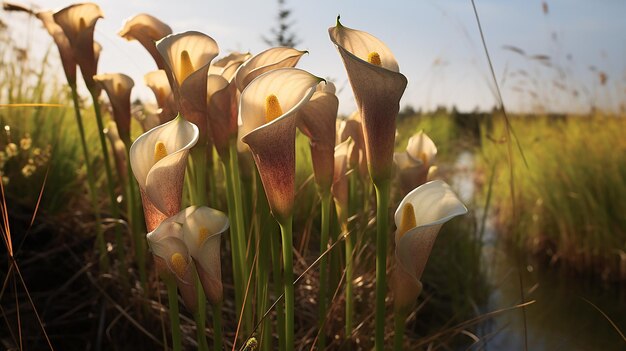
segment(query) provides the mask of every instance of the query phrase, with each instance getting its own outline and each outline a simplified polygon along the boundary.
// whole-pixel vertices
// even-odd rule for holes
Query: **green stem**
[[[406,311],[403,309],[396,309],[394,316],[394,346],[393,351],[403,351],[403,341],[406,323]]]
[[[193,187],[189,189],[191,200],[191,205],[204,206],[208,205],[207,178],[207,168],[206,145],[198,145],[191,150],[192,163],[191,164],[192,174],[191,178]]]
[[[268,231],[270,235],[271,253],[272,257],[274,290],[275,296],[281,296],[283,289],[283,277],[281,273],[281,261],[279,241],[274,231]],[[285,350],[285,317],[283,304],[279,302],[276,306],[277,324],[277,328],[279,344],[278,350],[282,351]]]
[[[329,192],[324,194],[320,194],[321,198],[321,228],[320,251],[320,255],[324,255],[320,260],[319,265],[320,269],[319,278],[319,303],[318,326],[319,330],[318,345],[318,350],[324,350],[326,345],[326,336],[324,328],[327,311],[327,299],[328,277],[328,256],[324,254],[328,247],[331,209],[331,195]]]
[[[180,322],[178,300],[177,286],[175,282],[172,278],[164,279],[167,287],[169,307],[169,313],[172,336],[172,347],[174,351],[182,351],[182,336],[180,326]]]
[[[201,351],[208,351],[209,349],[207,341],[205,332],[206,322],[206,298],[201,284],[199,278],[196,273],[195,283],[197,294],[198,305],[198,309],[194,316],[196,323],[197,334],[198,350]]]
[[[281,229],[284,273],[284,285],[285,307],[285,341],[286,351],[294,351],[294,308],[295,304],[294,293],[293,254],[292,221],[292,217],[290,217],[279,223]]]
[[[97,199],[95,180],[88,149],[80,110],[78,93],[75,85],[70,84],[71,91],[75,114],[77,124],[80,136],[81,142],[87,173],[87,177],[90,194],[90,198],[94,213],[96,224],[96,241],[99,253],[99,260],[100,266],[103,271],[107,271],[109,267],[109,261],[107,256],[106,245],[104,240],[103,231],[99,207]]]
[[[223,349],[222,313],[222,302],[213,305],[213,324],[214,334],[213,338],[214,342],[214,351],[222,351]]]
[[[269,224],[274,222],[269,212],[269,208],[265,199],[265,193],[262,186],[257,188],[257,199],[261,200],[257,205],[257,212],[255,230],[258,243],[258,249],[256,283],[256,292],[257,302],[256,306],[257,316],[257,322],[261,322],[260,329],[260,339],[261,349],[266,350],[270,349],[271,336],[270,331],[269,318],[261,320],[267,308],[268,302],[268,276],[270,253],[270,245],[267,238],[268,233],[273,234],[267,229],[271,228]]]
[[[107,182],[107,186],[111,209],[111,214],[115,221],[120,220],[120,213],[117,204],[112,173],[106,139],[104,133],[104,128],[99,100],[95,90],[91,90],[91,94],[98,128],[98,133],[102,150],[104,164]],[[116,248],[122,276],[126,279],[126,267],[124,253],[124,245],[121,228],[118,223],[115,223],[114,228],[115,228]]]
[[[243,282],[242,274],[239,262],[240,262],[238,255],[238,235],[236,234],[238,230],[236,221],[230,222],[230,230],[231,256],[233,269],[233,273],[235,293],[235,303],[237,316],[241,313],[241,311],[243,296],[242,289],[243,285],[242,280]],[[235,213],[234,204],[232,178],[229,176],[230,172],[230,166],[227,160],[221,160],[224,162],[226,177],[226,183],[227,204],[229,216],[232,219]]]
[[[128,191],[127,201],[128,211],[128,215],[132,232],[132,236],[135,246],[136,259],[140,277],[140,281],[145,297],[149,292],[148,287],[146,265],[146,243],[144,234],[145,232],[141,224],[145,222],[141,216],[142,212],[140,206],[139,193],[137,187],[138,185],[135,180],[130,163],[130,158],[129,154],[130,146],[130,140],[126,141],[125,140],[126,148]],[[146,303],[145,307],[148,307]]]
[[[390,181],[386,180],[375,185],[377,205],[376,224],[377,224],[376,241],[376,287],[375,332],[375,351],[384,351],[384,335],[385,313],[385,299],[387,290],[386,279],[386,266],[388,231],[388,208],[390,188]]]
[[[353,287],[352,283],[353,279],[353,253],[356,240],[357,227],[358,221],[354,219],[352,222],[345,225],[345,228],[349,228],[350,234],[345,241],[346,267],[345,313],[345,336],[348,340],[352,334],[354,308]],[[352,171],[349,176],[349,189],[348,212],[348,218],[352,217],[357,211],[357,204],[362,202],[358,198],[358,189],[359,177],[358,172]],[[352,344],[348,343],[348,347]]]

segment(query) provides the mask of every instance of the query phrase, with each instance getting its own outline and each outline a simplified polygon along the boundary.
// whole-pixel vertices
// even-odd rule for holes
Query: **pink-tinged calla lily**
[[[109,122],[107,126],[104,130],[105,135],[107,136],[112,147],[117,171],[121,179],[123,184],[126,184],[127,174],[127,150],[126,145],[120,137],[116,124],[113,122]]]
[[[394,219],[397,228],[395,236],[395,248],[396,267],[391,284],[395,298],[395,304],[397,308],[404,308],[414,302],[421,291],[421,284],[420,280],[436,238],[442,225],[454,217],[466,214],[467,209],[447,183],[440,180],[435,180],[422,185],[410,192],[401,202],[396,210]]]
[[[362,120],[362,124],[369,170],[372,180],[376,183],[383,181],[387,181],[391,178],[396,125],[396,119],[399,109],[399,103],[407,84],[407,78],[399,72],[398,64],[393,54],[383,42],[368,33],[343,26],[337,18],[337,26],[329,28],[329,34],[332,41],[336,46],[341,56],[348,75]]]
[[[67,38],[73,50],[74,57],[80,68],[87,87],[91,90],[95,88],[93,78],[97,73],[97,69],[98,53],[94,49],[94,31],[97,20],[103,18],[103,14],[99,6],[94,3],[82,3],[71,5],[60,10],[53,14],[54,21],[61,27]]]
[[[132,107],[131,112],[132,117],[139,122],[144,133],[163,123],[160,122],[160,115],[161,109],[151,103],[147,103],[142,105],[136,105]]]
[[[298,127],[309,139],[315,180],[321,194],[327,194],[330,190],[333,180],[333,176],[336,130],[336,123],[339,100],[334,94],[335,88],[334,84],[330,83],[320,83],[317,87],[316,91],[308,102],[300,108],[298,115]]]
[[[197,291],[195,285],[194,273],[191,256],[189,250],[185,244],[182,224],[176,222],[176,217],[171,217],[164,220],[153,230],[148,233],[146,237],[154,258],[157,271],[163,279],[174,279],[179,289],[183,301],[187,309],[193,313],[197,311],[198,307]]]
[[[244,90],[253,80],[264,73],[281,68],[294,67],[300,59],[308,51],[302,51],[286,47],[274,47],[255,55],[241,65],[234,79],[236,83],[237,87],[240,92]]]
[[[234,83],[229,83],[224,77],[217,75],[209,75],[207,92],[208,106],[208,116],[211,127],[212,140],[218,153],[223,161],[229,158],[229,143],[232,138],[236,138],[238,129],[237,117],[238,117],[238,99],[239,94]]]
[[[394,153],[394,161],[398,169],[398,174],[402,191],[405,194],[427,181],[437,153],[437,149],[434,143],[423,131],[419,131],[409,139],[405,152]]]
[[[130,144],[130,134],[131,108],[130,97],[134,82],[129,76],[119,73],[113,73],[109,74],[100,74],[93,77],[94,81],[104,89],[109,98],[112,108],[112,112],[117,128],[120,137],[125,143]]]
[[[212,63],[209,69],[209,75],[215,74],[221,76],[230,82],[234,78],[236,73],[240,66],[252,56],[250,53],[245,53],[233,52],[228,55]]]
[[[130,148],[129,154],[132,171],[140,187],[146,222],[149,231],[153,230],[163,219],[179,212],[181,202],[183,183],[189,150],[196,144],[199,136],[198,128],[180,116],[169,122],[154,128],[138,137]]]
[[[251,82],[241,94],[239,114],[239,134],[243,142],[248,145],[253,154],[268,200],[272,214],[280,222],[291,217],[293,209],[295,178],[295,147],[296,113],[310,98],[314,93],[316,85],[324,80],[303,70],[292,68],[282,68],[265,73]]]
[[[176,100],[179,112],[187,119],[198,126],[200,133],[200,145],[206,145],[209,132],[208,119],[206,114],[207,108],[207,84],[209,64],[218,55],[219,49],[215,40],[203,33],[192,31],[182,33],[170,35],[160,40],[157,44],[157,48],[166,63],[166,72]]]
[[[347,232],[349,197],[349,192],[348,165],[349,155],[354,142],[351,138],[349,138],[334,148],[334,171],[333,182],[331,190],[334,198],[339,222],[343,232]]]
[[[36,13],[36,17],[41,20],[45,28],[53,39],[58,49],[65,74],[69,84],[72,86],[76,84],[76,66],[77,64],[69,41],[63,30],[54,20],[52,11],[44,11]]]
[[[173,220],[182,224],[183,234],[183,239],[193,260],[206,296],[211,303],[215,305],[221,302],[223,298],[223,287],[221,277],[220,244],[221,240],[221,236],[229,227],[229,221],[227,216],[223,212],[204,206],[192,206],[180,212]]]
[[[338,137],[337,142],[340,143],[350,138],[354,141],[350,149],[348,163],[348,169],[357,170],[363,181],[367,179],[368,174],[367,167],[366,154],[363,131],[360,121],[356,117],[358,113],[352,115],[349,119],[341,121],[338,128],[337,137]]]
[[[160,124],[166,123],[176,117],[177,112],[177,108],[168,78],[167,73],[163,70],[157,70],[155,71],[151,71],[144,75],[144,82],[153,92],[157,100],[157,104],[161,110],[159,113]]]
[[[128,40],[137,40],[149,53],[154,59],[156,64],[159,69],[165,69],[165,63],[162,57],[156,47],[156,42],[168,35],[172,34],[172,30],[169,26],[152,15],[141,13],[129,19],[125,22],[123,27],[118,34],[122,37]]]

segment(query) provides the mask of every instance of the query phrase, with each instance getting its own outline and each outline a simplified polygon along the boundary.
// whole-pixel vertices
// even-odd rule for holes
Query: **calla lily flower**
[[[250,83],[257,77],[269,71],[281,68],[294,67],[300,59],[308,51],[302,51],[286,47],[274,47],[266,50],[254,56],[247,61],[243,63],[236,73],[235,80],[236,84],[239,91],[242,92],[246,87]]]
[[[353,140],[349,153],[348,164],[349,169],[357,170],[363,181],[367,178],[368,173],[367,168],[366,154],[363,131],[360,121],[353,115],[348,119],[340,122],[337,135],[338,139],[337,142],[341,143],[349,138]],[[357,112],[355,116],[359,116]]]
[[[310,140],[310,144],[313,167],[315,180],[317,184],[321,194],[327,194],[330,190],[333,180],[334,157],[335,147],[336,121],[339,101],[334,93],[336,87],[331,83],[320,83],[311,98],[299,111],[298,127]]]
[[[60,10],[53,15],[54,21],[61,27],[67,38],[72,48],[75,59],[80,67],[83,77],[87,86],[90,90],[95,88],[95,84],[92,77],[97,74],[97,54],[94,49],[94,31],[97,20],[103,18],[103,14],[99,6],[93,3],[83,3],[71,5]]]
[[[130,148],[129,154],[132,171],[140,187],[146,222],[149,231],[153,230],[162,220],[179,212],[180,208],[185,170],[189,151],[197,143],[199,131],[196,126],[180,116],[169,122],[154,128],[138,137]]]
[[[295,148],[296,112],[307,102],[314,93],[316,85],[324,80],[305,71],[294,68],[283,68],[268,72],[258,77],[249,84],[241,95],[239,114],[239,133],[241,140],[249,146],[253,154],[268,200],[270,208],[274,216],[279,222],[290,217],[293,211],[295,176]]]
[[[399,110],[399,103],[407,84],[407,78],[399,72],[398,64],[393,54],[383,42],[368,33],[343,26],[337,18],[337,26],[329,28],[329,34],[332,41],[336,46],[341,56],[348,75],[362,120],[367,159],[370,175],[374,183],[390,179],[392,172],[392,164],[395,136],[395,120]]]
[[[69,41],[63,30],[54,20],[52,11],[43,11],[36,13],[36,17],[41,20],[45,28],[52,37],[58,49],[65,74],[70,85],[76,85],[76,66],[77,64]]]
[[[209,69],[209,75],[215,74],[221,76],[230,82],[234,78],[237,71],[240,66],[252,56],[250,53],[245,53],[233,52],[228,55],[212,63]]]
[[[155,17],[148,14],[143,13],[135,16],[129,19],[125,22],[123,27],[118,34],[122,37],[128,40],[137,40],[149,53],[154,59],[156,64],[159,69],[165,69],[165,63],[156,47],[156,41],[157,41],[172,33],[172,29],[166,24]]]
[[[183,225],[176,222],[176,217],[170,217],[163,221],[153,230],[147,234],[147,240],[154,257],[156,269],[160,276],[164,279],[175,279],[177,284],[186,308],[192,312],[196,312],[198,308],[197,293],[194,282],[192,259],[189,251],[184,241]]]
[[[210,302],[215,305],[221,302],[223,298],[223,287],[221,279],[220,245],[221,239],[221,234],[225,232],[229,227],[229,221],[227,216],[223,213],[217,210],[207,207],[203,207],[192,206],[180,212],[174,220],[182,225],[184,241],[195,264],[197,272],[204,290],[205,294]]]
[[[119,73],[112,73],[110,74],[100,74],[93,77],[94,81],[99,84],[105,91],[108,96],[111,103],[114,118],[120,138],[127,144],[130,144],[131,105],[130,100],[131,91],[134,85],[134,81],[127,75]]]
[[[335,201],[335,205],[337,210],[338,220],[342,228],[342,232],[347,232],[349,197],[348,163],[350,151],[353,146],[354,141],[350,138],[341,143],[334,148],[334,171],[333,182],[331,190]]]
[[[436,238],[440,229],[444,223],[457,216],[467,214],[467,209],[452,190],[449,185],[439,179],[422,185],[410,192],[401,202],[396,210],[394,219],[397,228],[395,236],[395,246],[396,268],[391,286],[394,292],[396,307],[403,308],[414,302],[421,291],[421,284],[420,280]]]
[[[178,106],[178,111],[187,119],[198,126],[200,133],[200,144],[205,144],[208,136],[208,120],[206,115],[207,105],[207,84],[209,64],[217,56],[219,51],[217,43],[211,37],[199,32],[189,31],[182,33],[170,35],[160,40],[157,44],[157,48],[166,63],[166,72]]]
[[[407,193],[411,190],[424,183],[428,180],[429,172],[432,168],[437,153],[437,149],[434,143],[423,131],[419,131],[409,139],[407,147],[405,152],[394,153],[394,160],[399,172],[400,183],[403,193]]]
[[[177,113],[176,103],[168,79],[167,74],[163,69],[146,73],[144,76],[144,82],[153,92],[157,100],[157,104],[161,110],[159,114],[160,125],[173,119]]]
[[[131,108],[131,113],[132,117],[139,122],[144,133],[161,124],[160,119],[160,113],[162,110],[156,106],[150,103],[146,103],[142,105],[136,105]]]
[[[115,160],[116,168],[121,179],[123,184],[127,183],[126,182],[127,176],[127,152],[126,145],[120,137],[116,124],[110,121],[104,131],[107,136],[112,147]]]
[[[209,75],[207,92],[208,106],[208,116],[211,127],[211,135],[216,149],[223,161],[229,158],[229,141],[233,138],[237,138],[238,124],[238,99],[239,94],[233,81],[229,83],[224,77],[217,75]]]

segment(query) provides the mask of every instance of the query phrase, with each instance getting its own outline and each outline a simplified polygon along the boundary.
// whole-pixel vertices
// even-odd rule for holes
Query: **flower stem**
[[[376,240],[376,298],[375,321],[375,351],[384,351],[384,335],[385,313],[385,301],[387,289],[386,280],[386,265],[388,232],[388,206],[390,191],[390,180],[385,180],[375,185],[377,205],[376,223],[377,225]]]
[[[91,89],[91,93],[98,130],[99,137],[103,156],[103,160],[107,182],[107,186],[111,209],[111,214],[115,221],[120,220],[120,215],[115,194],[113,178],[107,145],[104,133],[104,128],[100,106],[96,90]],[[114,226],[117,252],[120,263],[120,269],[122,277],[126,278],[127,273],[124,252],[124,244],[120,226],[117,222]]]
[[[280,265],[281,261],[280,252],[279,241],[274,231],[268,231],[270,234],[270,239],[272,259],[272,267],[274,287],[274,292],[276,296],[280,296],[283,289],[283,278]],[[277,330],[279,338],[279,346],[278,350],[285,351],[285,317],[283,303],[278,303],[276,306]]]
[[[195,274],[195,281],[197,296],[198,303],[198,307],[197,311],[194,316],[196,323],[197,337],[198,347],[198,351],[209,351],[208,345],[205,332],[206,322],[206,298],[200,282],[199,278],[197,274]]]
[[[294,351],[294,307],[295,303],[294,296],[293,259],[293,249],[292,226],[292,216],[280,222],[279,223],[281,229],[284,273],[284,278],[285,312],[285,351]]]
[[[324,350],[326,345],[326,334],[324,330],[325,320],[326,322],[327,306],[328,274],[328,260],[327,255],[324,254],[328,247],[331,209],[331,195],[329,192],[321,195],[321,228],[320,251],[320,255],[325,255],[320,259],[319,266],[320,271],[319,276],[319,296],[318,327],[319,331],[318,344],[318,350]]]
[[[213,324],[214,334],[213,338],[214,344],[214,351],[222,351],[223,349],[222,313],[222,303],[220,302],[212,306],[213,310]]]
[[[169,308],[169,313],[172,336],[172,349],[175,351],[182,351],[182,338],[180,326],[180,322],[178,301],[178,297],[177,286],[173,278],[164,279],[167,287]]]
[[[109,264],[103,233],[102,223],[97,198],[95,180],[85,136],[79,104],[79,99],[76,86],[71,84],[70,85],[71,91],[75,114],[81,141],[81,144],[87,172],[87,177],[90,195],[90,198],[94,213],[96,224],[96,242],[98,247],[100,268],[104,271],[108,270]]]
[[[207,168],[206,145],[198,145],[191,150],[192,163],[191,164],[192,174],[191,178],[193,187],[189,189],[191,200],[191,205],[204,206],[208,205],[207,178]]]
[[[394,347],[394,351],[403,351],[403,341],[406,323],[406,309],[396,309],[394,316]]]
[[[345,335],[346,339],[350,338],[352,334],[353,318],[354,309],[353,288],[352,282],[353,280],[353,257],[354,245],[356,241],[357,224],[358,220],[353,220],[352,222],[347,224],[346,227],[351,232],[345,241],[346,267],[345,314]],[[348,218],[352,217],[357,211],[357,204],[362,202],[358,198],[358,193],[357,188],[359,181],[359,176],[355,169],[349,176],[349,189],[348,212]],[[352,344],[348,343],[349,347]]]

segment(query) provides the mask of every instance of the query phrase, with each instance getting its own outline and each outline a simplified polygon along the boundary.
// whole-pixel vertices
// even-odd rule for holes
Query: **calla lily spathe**
[[[181,202],[183,183],[189,150],[197,143],[199,131],[196,126],[180,116],[171,121],[156,127],[138,137],[132,145],[129,154],[132,171],[140,187],[146,222],[149,231],[153,230],[162,220],[179,212]]]
[[[354,142],[351,138],[349,138],[334,148],[334,171],[333,182],[331,190],[334,198],[337,212],[338,220],[343,232],[347,232],[349,198],[349,194],[348,163],[350,152]]]
[[[117,171],[121,179],[123,184],[126,184],[126,180],[128,176],[127,161],[127,148],[125,143],[121,139],[115,122],[110,122],[105,129],[104,132],[108,138],[113,150],[114,157]]]
[[[52,37],[58,49],[65,74],[69,84],[74,86],[76,83],[76,66],[77,64],[69,41],[62,28],[54,21],[53,12],[51,11],[42,11],[35,14],[41,20],[45,28]]]
[[[155,17],[148,14],[143,13],[135,16],[129,19],[125,22],[123,27],[118,34],[122,37],[128,40],[137,40],[149,53],[154,59],[156,64],[159,69],[165,69],[165,62],[155,46],[157,41],[172,33],[171,28],[166,24]]]
[[[396,210],[394,218],[397,229],[395,236],[395,247],[396,267],[391,286],[395,296],[396,307],[403,308],[414,302],[421,291],[421,284],[420,280],[436,238],[442,225],[454,217],[466,214],[467,209],[447,183],[440,180],[435,180],[424,184],[410,192],[401,202]]]
[[[241,95],[239,114],[239,134],[243,142],[248,145],[253,154],[268,200],[273,215],[279,222],[290,217],[293,209],[295,178],[295,147],[296,113],[310,98],[314,93],[316,85],[323,80],[303,70],[292,68],[283,68],[268,72],[258,77],[249,84]]]
[[[200,144],[205,144],[208,136],[208,120],[206,115],[207,105],[207,84],[209,64],[218,55],[219,49],[215,40],[203,33],[192,31],[170,35],[160,40],[157,44],[157,48],[166,63],[166,72],[176,100],[179,112],[192,123],[196,124],[200,132]]]
[[[343,60],[362,120],[363,132],[370,175],[374,183],[390,180],[392,172],[392,164],[395,135],[395,122],[399,109],[399,103],[407,84],[407,78],[399,72],[398,64],[393,54],[383,42],[368,33],[343,26],[337,18],[337,26],[329,28],[329,34],[332,41],[336,46]]]
[[[187,309],[192,312],[196,311],[198,306],[197,293],[194,282],[192,259],[188,249],[184,242],[183,225],[177,222],[175,217],[170,217],[161,222],[156,228],[148,233],[146,237],[154,258],[157,271],[163,279],[175,279],[182,298]]]
[[[79,4],[74,4],[64,8],[53,14],[54,21],[61,27],[67,38],[72,48],[75,59],[81,70],[83,78],[87,86],[90,90],[95,88],[93,78],[97,71],[97,64],[99,52],[96,52],[93,38],[95,26],[98,19],[103,18],[103,14],[99,6],[93,3],[83,3]]]
[[[238,98],[239,94],[234,83],[219,75],[209,75],[207,92],[208,106],[208,116],[211,127],[212,138],[216,149],[223,161],[229,159],[229,143],[231,139],[237,137],[238,125],[237,121],[238,113]]]
[[[166,123],[174,118],[177,113],[177,108],[168,78],[167,73],[161,69],[160,70],[152,71],[144,75],[144,82],[153,92],[157,100],[157,104],[161,110],[159,113],[160,124]]]
[[[394,153],[394,161],[398,169],[400,184],[404,195],[411,190],[426,182],[430,172],[433,168],[433,164],[437,153],[437,149],[434,143],[423,131],[419,131],[409,139],[405,152]]]
[[[309,139],[315,180],[321,194],[325,194],[329,193],[333,180],[334,159],[336,132],[336,123],[339,101],[335,94],[335,87],[333,83],[320,83],[309,101],[300,108],[298,116],[298,127]]]
[[[94,81],[99,84],[105,91],[109,98],[112,108],[113,115],[117,128],[120,137],[125,144],[130,144],[131,105],[130,100],[131,91],[134,85],[134,81],[127,75],[119,73],[112,73],[108,74],[100,74],[93,77]]]
[[[337,138],[337,142],[341,143],[349,138],[353,140],[350,149],[348,159],[348,168],[352,170],[357,170],[364,183],[368,176],[365,145],[362,126],[360,121],[355,117],[359,115],[357,111],[349,119],[341,121],[338,127]]]
[[[183,238],[185,244],[193,260],[206,296],[211,303],[215,305],[221,302],[223,297],[223,287],[221,277],[220,246],[221,236],[229,227],[229,221],[227,216],[223,212],[204,206],[191,206],[179,213],[173,220],[182,224]]]
[[[300,59],[308,51],[302,51],[286,47],[274,47],[255,55],[241,65],[234,78],[238,89],[241,92],[256,78],[264,73],[281,68],[294,67]]]
[[[252,56],[250,53],[245,53],[233,52],[228,55],[212,63],[209,69],[209,74],[212,75],[213,74],[222,76],[225,79],[230,82],[235,76],[240,66]]]

